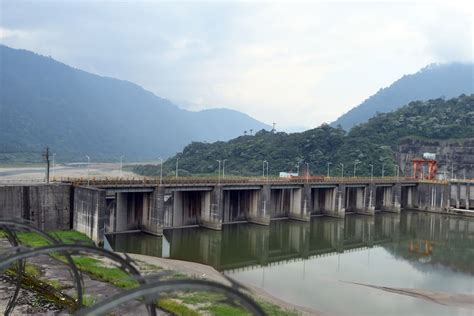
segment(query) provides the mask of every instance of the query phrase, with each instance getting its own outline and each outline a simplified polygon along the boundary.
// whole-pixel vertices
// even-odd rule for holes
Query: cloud
[[[133,81],[163,97],[175,100],[186,100],[196,104],[196,108],[227,107],[243,111],[267,123],[277,122],[279,127],[301,126],[312,127],[331,121],[375,92],[407,73],[413,73],[431,62],[473,61],[472,5],[468,2],[419,1],[410,3],[377,2],[313,3],[234,3],[196,2],[175,4],[171,2],[102,2],[90,1],[58,2],[54,1],[30,2],[1,0],[0,40],[10,46],[28,49],[53,57],[79,68],[100,74]]]

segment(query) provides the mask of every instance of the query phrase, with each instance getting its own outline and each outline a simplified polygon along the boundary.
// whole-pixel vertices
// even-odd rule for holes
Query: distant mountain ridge
[[[164,163],[165,174],[171,175],[174,171],[176,159],[179,158],[179,172],[183,175],[218,174],[219,166],[216,160],[226,160],[225,175],[262,175],[262,161],[268,161],[269,175],[275,176],[282,171],[299,172],[303,175],[308,169],[312,174],[323,175],[327,173],[328,163],[331,164],[332,175],[342,175],[345,166],[345,175],[352,175],[354,163],[358,162],[357,171],[359,175],[370,175],[372,164],[374,168],[374,174],[378,176],[382,175],[382,164],[385,168],[385,175],[396,175],[396,155],[400,142],[410,139],[427,140],[474,140],[474,94],[445,100],[439,98],[426,101],[415,101],[395,111],[376,115],[367,122],[356,126],[348,133],[341,129],[325,125],[300,133],[291,133],[260,131],[254,135],[241,136],[226,142],[205,143],[195,142],[188,145],[182,151]],[[133,168],[136,173],[144,175],[157,175],[161,170],[155,165],[146,165]],[[467,153],[462,163],[468,166],[474,162]],[[402,175],[409,174],[407,169],[402,169]]]
[[[244,130],[271,129],[269,126],[237,111],[224,109],[216,109],[194,112],[181,109],[171,102],[159,97],[137,85],[130,82],[91,74],[29,51],[14,49],[0,44],[0,160],[29,159],[35,159],[36,155],[27,153],[43,150],[45,146],[50,146],[59,159],[74,160],[87,154],[98,160],[105,160],[122,155],[130,159],[150,159],[172,155],[192,141],[209,141],[226,140],[243,134]]]
[[[422,69],[416,73],[404,76],[387,87],[380,90],[360,104],[341,116],[330,125],[334,127],[340,125],[347,131],[357,124],[364,123],[378,112],[384,113],[393,111],[412,101],[421,101],[438,98],[449,98],[456,97],[462,94],[469,94],[474,93],[474,64],[470,63],[451,63],[447,64],[432,64]]]

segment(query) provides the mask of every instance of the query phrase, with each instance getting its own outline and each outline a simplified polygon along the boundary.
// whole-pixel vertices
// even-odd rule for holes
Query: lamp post
[[[395,174],[397,178],[397,182],[399,179],[399,171],[400,169],[398,164],[397,163],[394,167],[394,176]]]
[[[330,166],[332,163],[333,162],[328,162],[327,165],[327,176],[329,179],[330,175]]]
[[[162,181],[163,169],[163,160],[161,157],[157,159],[161,160],[160,161],[160,186],[162,185]]]
[[[90,182],[89,178],[90,164],[90,156],[86,155],[85,157],[86,157],[88,161],[87,168],[87,184],[89,187]]]
[[[216,160],[218,163],[218,183],[220,183],[220,176],[221,164],[221,160]]]
[[[309,163],[307,162],[305,162],[307,168],[306,169],[306,182],[310,181],[309,180]]]
[[[354,160],[354,172],[353,176],[355,179],[356,175],[356,170],[357,164],[360,164],[361,162],[356,160],[355,162]]]
[[[224,180],[225,176],[225,163],[227,159],[225,159],[221,162],[223,162],[222,171],[222,177]]]
[[[55,173],[55,157],[56,153],[53,153],[52,158],[52,177],[54,181]]]
[[[176,159],[176,164],[175,177],[177,180],[178,176],[178,172],[179,162],[179,158]]]
[[[382,167],[382,179],[384,176],[385,169],[384,168],[385,164],[383,162]]]
[[[266,165],[266,174],[268,180],[269,174],[269,165],[268,161],[265,161]]]
[[[342,163],[340,163],[341,169],[341,176],[343,179],[344,175],[344,164]]]
[[[265,177],[265,164],[268,162],[265,160],[263,160],[262,165],[262,177]]]
[[[371,168],[371,182],[373,182],[373,177],[374,165],[373,164],[369,164],[369,165]]]
[[[120,178],[122,178],[123,174],[123,160],[124,156],[122,156],[124,155],[120,156]]]

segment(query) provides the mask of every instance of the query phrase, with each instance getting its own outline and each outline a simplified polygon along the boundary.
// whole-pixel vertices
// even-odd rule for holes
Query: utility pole
[[[330,166],[332,163],[333,162],[328,162],[327,165],[327,176],[329,179],[330,175]]]
[[[344,164],[342,163],[340,163],[341,169],[341,176],[343,179],[344,175]]]
[[[382,164],[382,179],[384,176],[385,169],[384,168],[385,164]]]
[[[273,125],[272,130],[273,134],[276,130],[275,128],[276,124],[275,122],[274,122],[271,124]]]
[[[49,183],[50,177],[50,156],[49,147],[46,147],[46,150],[44,154],[43,153],[43,158],[44,158],[47,165],[46,170],[46,183]]]
[[[262,177],[265,177],[265,163],[268,161],[264,160],[263,159],[262,168]]]
[[[369,164],[369,165],[371,168],[371,182],[373,182],[373,175],[374,165],[373,164]]]

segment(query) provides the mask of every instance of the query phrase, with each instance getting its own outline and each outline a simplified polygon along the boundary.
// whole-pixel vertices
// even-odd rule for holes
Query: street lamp
[[[55,173],[55,157],[56,153],[53,153],[52,158],[52,175],[54,181]]]
[[[341,176],[343,179],[344,175],[344,164],[342,163],[340,163],[341,169]]]
[[[227,159],[224,159],[223,161],[222,174],[222,178],[225,178],[225,163]]]
[[[178,176],[178,170],[179,162],[179,158],[176,159],[176,164],[175,177],[177,180]]]
[[[305,162],[307,168],[306,169],[306,182],[310,181],[309,180],[309,163],[307,162]]]
[[[383,162],[382,167],[382,179],[384,176],[385,169],[384,168],[385,164]]]
[[[267,161],[265,160],[263,160],[262,165],[262,177],[265,177],[265,163],[267,163]]]
[[[369,165],[371,168],[371,182],[373,182],[373,177],[374,165],[373,164],[369,164]]]
[[[161,160],[160,161],[160,186],[162,185],[162,181],[163,169],[163,160],[161,157],[157,159]]]
[[[87,168],[87,185],[89,186],[90,181],[89,179],[90,163],[90,156],[86,155],[85,157],[86,157],[88,161]]]
[[[356,175],[356,168],[357,164],[360,164],[361,162],[356,160],[355,162],[354,160],[354,174],[353,176],[355,179]]]
[[[123,174],[123,160],[124,156],[122,156],[124,155],[120,156],[120,178],[122,178]]]
[[[218,163],[218,184],[220,181],[220,176],[221,164],[221,160],[216,160]]]
[[[332,163],[333,162],[328,162],[327,165],[327,176],[329,179],[330,175],[330,166]]]
[[[397,164],[395,165],[394,166],[394,176],[396,173],[397,181],[399,178],[399,173],[400,169],[398,164]]]

